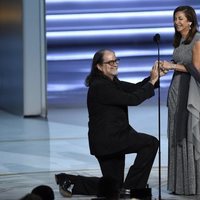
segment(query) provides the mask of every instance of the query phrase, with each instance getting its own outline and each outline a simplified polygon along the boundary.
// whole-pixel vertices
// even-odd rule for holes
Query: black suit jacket
[[[87,102],[89,117],[89,133],[88,131],[89,145],[91,154],[98,156],[107,155],[119,152],[128,146],[132,140],[132,136],[135,131],[129,124],[128,115],[128,106],[136,106],[154,95],[154,86],[148,82],[149,78],[144,79],[143,81],[136,84],[121,81],[116,78],[113,81],[108,78],[103,76],[100,76],[95,78],[89,88],[87,98]]]

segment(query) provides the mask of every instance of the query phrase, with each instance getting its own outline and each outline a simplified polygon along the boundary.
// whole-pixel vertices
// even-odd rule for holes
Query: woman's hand
[[[168,70],[173,70],[183,72],[188,72],[186,68],[183,64],[176,64],[171,62],[165,61],[161,61],[161,69],[165,71],[165,70],[170,71]]]
[[[167,70],[167,71],[171,70],[175,70],[176,68],[176,64],[170,62],[163,60],[165,61],[161,61],[161,69],[163,70]]]

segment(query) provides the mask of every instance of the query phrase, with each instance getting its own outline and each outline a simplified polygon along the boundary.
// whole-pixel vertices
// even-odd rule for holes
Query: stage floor
[[[86,108],[50,108],[48,112],[48,119],[38,118],[25,118],[0,111],[0,144],[0,199],[5,200],[15,200],[20,198],[31,191],[35,187],[39,185],[48,185],[52,187],[54,191],[56,200],[67,199],[60,195],[56,184],[54,178],[55,173],[63,172],[88,176],[101,176],[98,164],[95,158],[89,154],[87,135],[87,124],[88,118]],[[130,123],[137,131],[148,133],[158,137],[158,110],[156,106],[142,105],[129,109],[130,115]],[[167,141],[166,128],[167,110],[166,106],[161,106],[161,129],[160,133],[161,137],[161,195],[162,199],[200,199],[200,197],[194,196],[181,196],[169,194],[166,187],[167,181]],[[158,156],[157,156],[150,176],[149,183],[153,193],[153,199],[158,199],[159,188],[158,169]],[[127,155],[126,162],[126,170],[134,160],[135,154]],[[71,200],[80,199],[90,199],[93,197],[81,196],[73,196]]]

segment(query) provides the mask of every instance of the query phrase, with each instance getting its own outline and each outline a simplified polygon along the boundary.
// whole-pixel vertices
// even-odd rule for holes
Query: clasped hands
[[[172,63],[164,60],[165,61],[155,61],[154,66],[152,67],[156,67],[158,69],[159,66],[159,70],[160,76],[163,76],[168,73],[169,70],[173,69],[172,65],[173,67],[173,64]]]
[[[152,84],[156,84],[155,83],[158,79],[158,78],[163,76],[171,69],[172,69],[171,65],[172,65],[170,62],[166,61],[156,61],[153,66],[150,73],[150,81]]]

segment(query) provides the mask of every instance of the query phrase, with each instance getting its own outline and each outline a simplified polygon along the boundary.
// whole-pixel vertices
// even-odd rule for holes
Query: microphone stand
[[[158,162],[159,176],[159,188],[158,199],[161,200],[161,142],[160,144],[161,138],[161,133],[160,128],[161,130],[160,126],[161,128],[160,121],[161,121],[160,118],[160,36],[161,35],[157,34],[153,38],[157,45],[158,54],[157,58],[158,62],[158,80],[159,84],[158,91],[158,134],[159,146],[158,157],[159,155],[158,160],[159,158]]]
[[[159,187],[158,200],[165,200],[161,198],[161,141],[160,143],[161,139],[161,133],[160,128],[161,130],[160,120],[161,122],[160,113],[161,113],[160,110],[160,36],[161,35],[157,34],[153,37],[154,42],[156,42],[158,51],[158,52],[157,56],[158,55],[157,59],[158,61],[158,80],[159,84],[158,91],[158,131],[159,145],[159,149],[158,153],[159,159],[158,157],[159,161],[158,165],[159,171]],[[168,200],[170,199],[168,198],[167,198]]]

